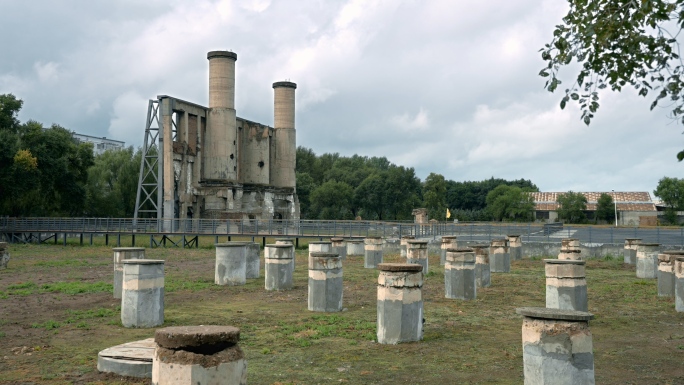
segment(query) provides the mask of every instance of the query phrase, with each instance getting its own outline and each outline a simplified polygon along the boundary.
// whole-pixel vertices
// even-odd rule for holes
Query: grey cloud
[[[548,94],[537,74],[543,64],[537,51],[550,37],[552,29],[565,11],[565,4],[550,0],[500,1],[402,1],[313,1],[233,2],[132,1],[108,3],[66,0],[51,2],[2,2],[0,32],[13,38],[0,55],[0,93],[12,92],[26,102],[20,119],[33,118],[47,124],[54,122],[81,133],[100,136],[121,135],[129,144],[141,145],[147,100],[163,93],[201,104],[207,103],[207,50],[230,49],[238,53],[236,103],[239,116],[272,125],[272,82],[288,78],[298,83],[297,119],[298,143],[316,151],[388,157],[393,162],[415,168],[421,178],[434,171],[454,180],[477,180],[492,177],[532,179],[542,190],[652,190],[663,175],[677,176],[682,166],[673,158],[682,143],[681,128],[670,123],[663,111],[648,112],[648,101],[628,93],[603,96],[602,108],[590,128],[583,125],[576,110],[559,111],[560,94]]]

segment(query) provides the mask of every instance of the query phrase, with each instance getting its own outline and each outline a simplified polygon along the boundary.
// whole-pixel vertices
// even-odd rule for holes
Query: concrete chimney
[[[272,173],[271,184],[276,187],[294,189],[296,185],[295,171],[296,161],[295,96],[296,84],[288,81],[282,81],[273,83],[274,93],[274,116],[275,156],[275,161],[272,165]]]
[[[238,173],[237,135],[235,103],[235,64],[238,56],[234,53],[227,51],[212,51],[207,54],[209,62],[209,113],[204,140],[203,153],[203,179],[230,182],[236,182]]]

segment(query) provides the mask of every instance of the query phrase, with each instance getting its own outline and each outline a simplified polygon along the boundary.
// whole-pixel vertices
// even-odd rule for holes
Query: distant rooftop
[[[95,155],[101,154],[107,150],[112,149],[123,149],[125,146],[125,142],[112,139],[109,139],[105,137],[99,137],[83,134],[72,132],[72,136],[80,142],[93,143],[93,151]]]
[[[614,202],[617,202],[617,211],[656,211],[656,207],[648,192],[614,192],[579,192],[587,198],[587,211],[596,211],[598,199],[602,194],[606,194],[612,197]],[[559,195],[565,194],[565,192],[531,192],[534,202],[536,211],[556,211],[558,207],[557,199]]]

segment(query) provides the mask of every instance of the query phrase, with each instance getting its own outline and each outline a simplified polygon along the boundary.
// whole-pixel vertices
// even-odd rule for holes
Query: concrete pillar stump
[[[489,255],[491,272],[507,273],[510,272],[510,257],[507,239],[496,239],[491,241]]]
[[[676,257],[684,257],[684,251],[666,251],[658,255],[658,269],[657,273],[658,287],[658,296],[667,297],[675,297],[675,286],[674,263]]]
[[[558,260],[565,260],[578,261],[582,260],[581,250],[561,250],[558,256]]]
[[[477,244],[475,245],[470,245],[469,248],[473,249],[475,256],[475,270],[476,286],[479,288],[491,287],[491,272],[489,254],[489,245],[483,244]]]
[[[509,249],[510,259],[513,261],[522,259],[522,241],[520,235],[515,234],[513,235],[506,235],[509,243]]]
[[[442,236],[441,240],[440,257],[440,265],[443,266],[445,265],[447,249],[457,249],[458,247],[457,240],[457,236]]]
[[[593,318],[593,314],[579,311],[527,307],[515,309],[517,314],[523,315],[522,335],[524,370],[524,385],[590,385],[595,384],[593,346],[592,335],[587,322]]]
[[[402,236],[400,240],[400,255],[402,258],[406,258],[407,256],[408,243],[406,243],[410,240],[414,240],[416,236]]]
[[[581,251],[580,247],[580,243],[579,239],[573,238],[565,238],[561,240],[561,251]]]
[[[292,248],[292,260],[291,262],[292,266],[292,270],[294,273],[296,266],[296,260],[295,245],[291,238],[277,238],[275,244],[278,245],[290,245]]]
[[[365,250],[364,241],[360,239],[351,239],[347,240],[347,256],[364,256],[365,254]]]
[[[675,285],[675,310],[678,312],[684,312],[684,257],[675,257],[674,265]]]
[[[637,244],[636,261],[636,274],[637,278],[653,279],[657,278],[659,248],[659,244],[643,243]]]
[[[313,241],[308,243],[308,256],[310,257],[312,253],[331,253],[332,251],[332,244],[331,242],[321,241]]]
[[[585,268],[586,261],[549,259],[545,259],[546,289],[546,307],[552,309],[570,310],[579,311],[588,311],[587,288]]]
[[[123,274],[121,308],[121,321],[124,327],[148,328],[162,325],[164,321],[164,260],[129,259],[123,261]]]
[[[255,279],[260,277],[260,253],[261,249],[259,244],[254,242],[248,242],[246,250],[246,279]]]
[[[113,281],[113,298],[120,299],[122,295],[123,267],[123,261],[129,259],[145,259],[145,248],[133,247],[119,247],[113,249],[114,280]]]
[[[326,253],[316,252],[310,254],[309,259],[308,300],[308,310],[322,312],[337,312],[342,310],[343,296],[343,274],[341,257],[333,253]]]
[[[155,331],[155,349],[152,366],[152,385],[173,385],[188,384],[215,385],[226,384],[247,385],[247,361],[239,345],[240,329],[231,326],[202,325],[198,326],[178,326],[159,329]]]
[[[270,244],[265,246],[264,250],[265,258],[265,290],[285,290],[293,288],[293,266],[292,262],[294,254],[294,248],[290,245],[283,244],[279,245],[275,244]]]
[[[385,344],[396,344],[401,342],[420,341],[423,336],[423,308],[422,291],[423,279],[422,266],[416,264],[382,263],[377,266],[381,273],[378,278],[377,299],[377,335],[378,343]]]
[[[637,244],[641,243],[641,239],[637,238],[625,238],[624,253],[624,264],[636,265],[636,258]]]
[[[423,268],[423,274],[427,274],[429,270],[428,247],[428,241],[418,240],[408,240],[407,243],[407,263],[412,264],[420,264]]]
[[[377,265],[383,262],[383,239],[380,237],[367,237],[364,241],[364,256],[365,254],[364,263],[364,268],[376,268]]]
[[[246,284],[247,260],[247,253],[248,243],[244,242],[227,242],[225,243],[219,243],[215,244],[215,252],[216,256],[215,265],[215,284],[219,285],[236,286]]]
[[[343,262],[346,258],[347,252],[347,246],[346,242],[344,238],[338,237],[332,237],[334,238],[330,238],[330,240],[332,244],[332,253],[334,253],[338,255],[341,259]]]
[[[469,248],[462,248],[458,249],[448,249],[446,253],[445,273],[445,297],[451,299],[472,300],[476,299],[477,290],[475,269],[476,263],[476,257],[474,251]]]
[[[0,269],[7,269],[10,258],[10,254],[8,248],[8,243],[6,242],[0,242]]]

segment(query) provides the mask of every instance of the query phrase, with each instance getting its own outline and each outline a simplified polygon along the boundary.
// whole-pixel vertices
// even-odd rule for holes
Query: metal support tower
[[[152,217],[158,219],[163,218],[162,208],[163,164],[163,149],[160,142],[161,136],[160,110],[160,100],[149,100],[143,151],[141,161],[134,217],[135,222],[142,217]]]

